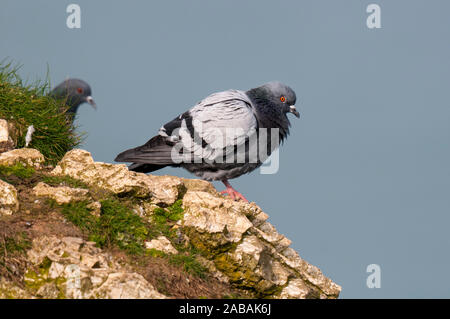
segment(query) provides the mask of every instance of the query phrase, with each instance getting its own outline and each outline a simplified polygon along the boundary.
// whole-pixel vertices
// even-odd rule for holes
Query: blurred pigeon
[[[96,110],[96,105],[91,95],[91,89],[89,85],[84,81],[79,79],[67,79],[61,83],[52,90],[49,95],[57,99],[62,99],[66,101],[66,105],[70,108],[66,112],[71,115],[71,120],[73,120],[77,111],[79,106],[84,103],[89,103]]]
[[[201,101],[189,110],[161,127],[159,134],[152,138],[144,145],[122,152],[116,157],[115,162],[132,162],[129,170],[146,173],[154,171],[167,166],[182,167],[199,177],[206,180],[220,180],[225,184],[226,190],[221,194],[227,194],[233,199],[240,199],[247,201],[244,196],[232,188],[228,180],[252,171],[261,165],[279,143],[272,143],[271,134],[273,128],[277,134],[278,141],[283,141],[289,133],[290,123],[286,113],[292,113],[297,117],[301,117],[294,105],[296,101],[296,94],[291,88],[279,82],[271,82],[247,91],[230,90],[212,94]],[[266,144],[267,156],[250,162],[250,149],[261,142]],[[244,155],[245,161],[232,161],[224,160],[223,157],[230,154],[235,156]],[[263,137],[262,129],[268,129]],[[233,134],[229,134],[231,127]],[[187,158],[191,160],[180,161]],[[266,141],[261,140],[266,136]]]

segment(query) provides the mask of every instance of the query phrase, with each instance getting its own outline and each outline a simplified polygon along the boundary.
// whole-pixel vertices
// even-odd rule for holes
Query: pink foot
[[[227,180],[226,180],[221,181],[225,184],[226,188],[226,190],[220,192],[220,194],[224,195],[227,194],[229,195],[231,199],[236,200],[241,199],[246,202],[248,202],[248,201],[242,194],[238,192],[231,186]]]

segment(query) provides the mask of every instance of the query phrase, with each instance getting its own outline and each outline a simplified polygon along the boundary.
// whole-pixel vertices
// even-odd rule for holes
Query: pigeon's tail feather
[[[137,172],[146,173],[152,172],[163,168],[167,166],[165,165],[147,164],[134,163],[128,167],[129,170]]]
[[[132,162],[138,164],[149,164],[162,166],[166,166],[170,165],[175,164],[172,158],[172,149],[173,145],[163,136],[157,135],[151,139],[145,144],[141,146],[131,149],[125,151],[119,154],[115,159],[116,162]]]

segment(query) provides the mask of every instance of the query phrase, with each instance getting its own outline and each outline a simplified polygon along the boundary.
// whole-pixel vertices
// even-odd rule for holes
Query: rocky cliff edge
[[[268,215],[253,203],[236,202],[220,195],[209,182],[170,176],[154,176],[129,171],[125,165],[95,162],[88,151],[77,149],[68,152],[56,167],[44,166],[44,156],[34,149],[23,148],[0,152],[0,269],[0,297],[7,298],[277,298],[338,298],[341,288],[327,277],[316,267],[303,260],[290,246],[291,241],[277,232],[274,226],[267,221]],[[5,146],[11,144],[6,137]]]

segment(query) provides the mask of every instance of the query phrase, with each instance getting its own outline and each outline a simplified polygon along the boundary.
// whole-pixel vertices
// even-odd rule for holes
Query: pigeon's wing
[[[249,135],[253,134],[257,127],[257,121],[253,112],[250,100],[244,92],[235,90],[230,90],[224,92],[216,93],[209,96],[200,102],[185,114],[177,134],[183,147],[183,153],[186,156],[190,155],[195,160],[203,160],[216,161],[227,153],[235,151],[237,147],[244,145]],[[171,126],[165,126],[167,132]]]
[[[129,162],[162,165],[175,165],[185,161],[201,160],[206,158],[212,161],[223,155],[224,148],[229,150],[245,143],[245,138],[257,129],[257,122],[251,106],[251,102],[244,92],[233,90],[212,94],[200,102],[188,111],[161,127],[159,134],[140,147],[128,150],[118,155],[115,161],[122,162]]]
[[[132,149],[127,150],[119,154],[114,161],[121,162],[146,163],[151,164],[160,165],[164,166],[173,164],[172,156],[171,155],[172,148],[174,144],[167,138],[161,135],[157,135],[149,140],[146,144]]]

